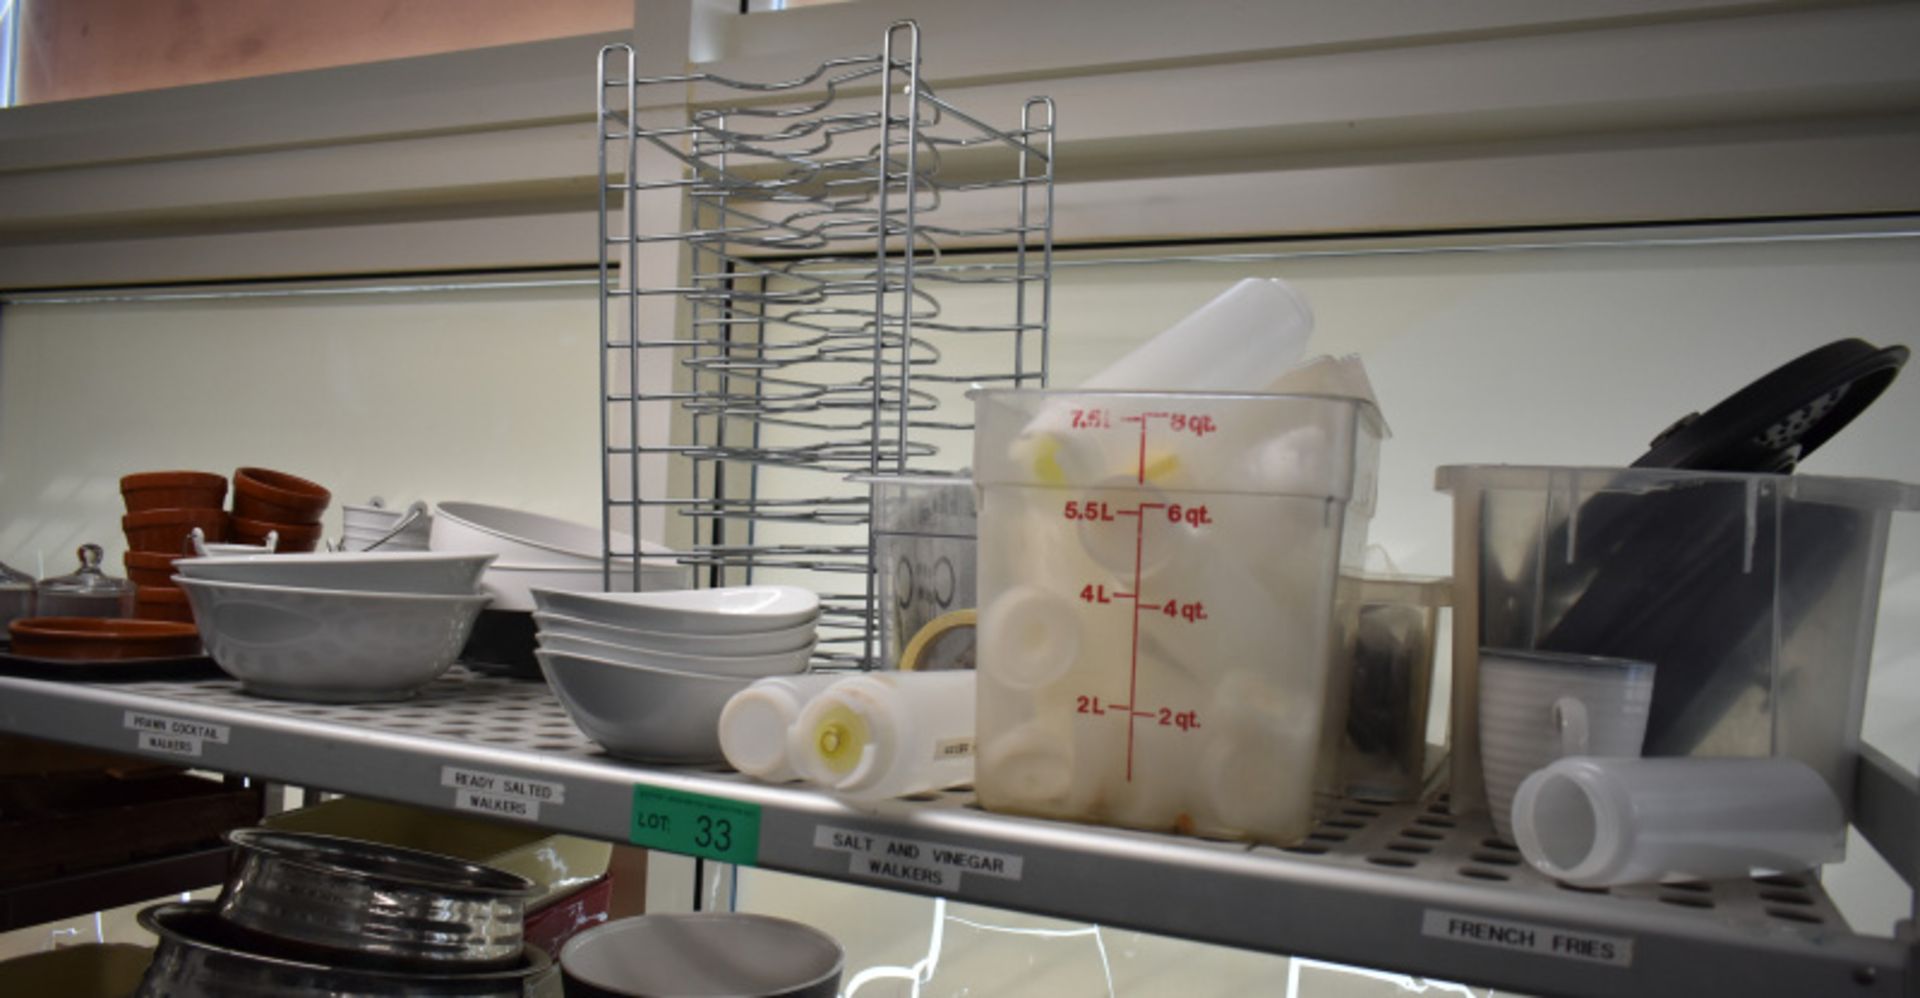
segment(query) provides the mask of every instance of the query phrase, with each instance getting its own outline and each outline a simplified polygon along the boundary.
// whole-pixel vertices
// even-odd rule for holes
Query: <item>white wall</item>
[[[182,468],[229,474],[238,466],[261,465],[307,477],[332,489],[336,502],[325,519],[329,536],[338,537],[340,502],[470,499],[502,503],[598,522],[597,305],[591,289],[79,305],[11,305],[0,311],[0,560],[30,573],[63,574],[72,569],[74,547],[89,540],[108,548],[108,567],[120,572],[119,476],[137,471]]]

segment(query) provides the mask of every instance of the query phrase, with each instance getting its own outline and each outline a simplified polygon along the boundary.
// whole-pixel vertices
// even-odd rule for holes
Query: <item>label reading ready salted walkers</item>
[[[532,822],[540,820],[542,806],[555,807],[565,803],[565,786],[560,783],[445,765],[442,769],[441,786],[455,789],[454,808],[461,810]]]
[[[635,786],[629,842],[644,847],[703,857],[732,864],[751,866],[757,864],[761,809],[758,805],[654,787]]]

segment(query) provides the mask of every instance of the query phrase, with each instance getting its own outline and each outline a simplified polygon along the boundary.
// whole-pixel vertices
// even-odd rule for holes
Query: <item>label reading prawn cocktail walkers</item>
[[[205,743],[227,745],[230,731],[227,726],[130,710],[124,713],[123,727],[136,732],[136,748],[142,751],[197,758],[201,757]]]

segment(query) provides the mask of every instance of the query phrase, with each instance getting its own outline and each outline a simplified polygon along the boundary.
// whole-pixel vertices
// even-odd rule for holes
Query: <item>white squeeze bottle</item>
[[[1079,384],[1080,390],[1118,390],[1254,392],[1269,390],[1269,386],[1301,361],[1315,321],[1307,302],[1285,281],[1268,278],[1245,278],[1200,308]]]
[[[1077,385],[1081,391],[1267,392],[1302,361],[1314,326],[1314,315],[1304,298],[1285,281],[1271,278],[1246,278]],[[1063,400],[1042,409],[1009,444],[1009,456],[1017,465],[1032,468],[1038,484],[1083,483],[1134,469],[1134,451],[1126,433],[1072,433],[1074,405]]]
[[[761,678],[731,697],[720,714],[718,731],[721,749],[729,764],[742,773],[771,782],[786,782],[799,778],[788,758],[788,733],[805,705],[847,676],[843,673],[815,673]]]
[[[868,673],[841,680],[807,704],[788,733],[788,759],[801,778],[854,801],[872,801],[970,783],[974,773],[975,673],[969,670]]]

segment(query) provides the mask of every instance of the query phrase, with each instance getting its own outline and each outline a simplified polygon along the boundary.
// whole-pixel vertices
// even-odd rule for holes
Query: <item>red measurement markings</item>
[[[1137,612],[1132,615],[1132,632],[1131,636],[1129,690],[1128,703],[1130,707],[1137,704],[1137,682],[1140,620]],[[1145,511],[1151,504],[1142,504],[1135,508],[1142,514],[1136,517],[1136,540],[1132,591],[1137,594],[1141,591],[1141,574],[1144,527],[1146,520]],[[1133,756],[1135,719],[1130,712],[1127,733],[1126,780],[1130,784],[1133,774]],[[1142,459],[1141,474],[1144,475],[1144,452],[1145,426],[1143,421],[1141,435]],[[1136,611],[1139,604],[1136,598]]]
[[[1173,413],[1168,415],[1170,428],[1177,433],[1189,433],[1197,437],[1203,437],[1217,431],[1218,427],[1210,415],[1198,414]]]
[[[1197,710],[1176,710],[1164,707],[1154,710],[1137,710],[1126,704],[1117,704],[1101,700],[1100,696],[1078,695],[1076,699],[1076,713],[1093,716],[1106,716],[1113,714],[1128,717],[1130,722],[1134,718],[1147,718],[1162,727],[1172,727],[1184,732],[1199,731],[1202,726]]]
[[[1192,731],[1200,729],[1201,725],[1196,711],[1192,710],[1180,711],[1175,711],[1169,708],[1162,708],[1157,713],[1158,725],[1165,727],[1175,727],[1182,731]]]
[[[1169,522],[1177,524],[1183,522],[1192,527],[1199,527],[1213,524],[1210,511],[1206,505],[1186,506],[1176,503],[1167,506],[1167,518]]]
[[[1091,604],[1110,604],[1115,600],[1134,599],[1136,594],[1129,592],[1108,592],[1103,584],[1087,584],[1080,592],[1078,597],[1081,601]]]
[[[1157,612],[1168,618],[1183,620],[1189,623],[1196,623],[1210,619],[1205,611],[1203,604],[1198,601],[1189,602],[1173,599],[1161,604],[1139,604],[1142,610]]]
[[[1087,409],[1076,409],[1071,410],[1070,424],[1073,429],[1100,429],[1111,428],[1112,424],[1109,411],[1103,408]]]
[[[1084,521],[1113,522],[1117,515],[1138,515],[1136,514],[1116,513],[1106,501],[1085,501],[1069,500],[1064,503],[1063,512],[1064,518],[1071,521]]]
[[[1218,431],[1219,427],[1211,415],[1204,414],[1173,412],[1149,412],[1134,416],[1122,417],[1121,421],[1139,425],[1136,484],[1143,484],[1146,466],[1146,448],[1149,423],[1154,420],[1165,420],[1169,428],[1177,434],[1186,434],[1202,438]],[[1101,426],[1110,425],[1102,422]]]

